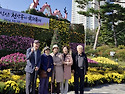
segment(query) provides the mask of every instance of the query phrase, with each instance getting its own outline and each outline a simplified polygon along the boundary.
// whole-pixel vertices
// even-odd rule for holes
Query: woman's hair
[[[67,46],[63,46],[62,49],[64,49],[66,47],[68,49],[68,53],[70,53],[71,50],[70,47]]]
[[[66,47],[68,50],[68,54],[72,55],[72,49],[71,51],[70,47],[67,46],[63,46],[62,49]]]

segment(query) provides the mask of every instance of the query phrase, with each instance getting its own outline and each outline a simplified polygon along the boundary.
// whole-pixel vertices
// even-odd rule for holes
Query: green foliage
[[[80,43],[84,43],[84,33],[83,26],[79,25],[75,26],[74,24],[70,29],[70,23],[63,21],[56,20],[54,19],[50,19],[49,28],[49,30],[41,28],[29,26],[29,25],[22,24],[10,23],[4,22],[0,22],[0,35],[16,36],[29,37],[31,38],[40,40],[40,45],[41,43],[40,47],[41,51],[46,45],[49,46],[50,46],[52,37],[54,31],[57,27],[59,31],[58,32],[60,36],[60,45],[65,45],[69,46],[69,43],[73,42]],[[4,56],[8,54],[15,53],[17,52],[16,50],[10,50],[6,51],[6,49],[2,49],[4,50],[0,50],[0,56]],[[25,51],[17,50],[19,51],[18,52],[23,53],[25,53]],[[81,28],[78,28],[79,27]]]
[[[20,94],[23,94],[25,92],[26,84],[23,80],[19,80],[18,83],[18,85],[20,89]]]
[[[90,45],[86,45],[84,49],[86,50],[84,51],[88,51],[93,48],[92,47],[91,45]]]
[[[96,16],[97,19],[99,17],[97,16],[101,13],[99,8],[96,9],[92,7],[90,8],[88,8],[87,11],[78,11],[79,14],[89,17],[92,17],[94,13]],[[104,0],[99,0],[95,3],[97,4],[90,2],[93,0],[76,0],[76,1],[78,4],[77,8],[78,7],[82,9],[84,9],[86,5],[92,4],[96,4],[94,5],[100,7],[100,2]]]
[[[3,94],[4,90],[5,84],[4,82],[0,82],[0,94]]]
[[[15,49],[11,50],[7,49],[3,49],[1,50],[0,51],[0,59],[2,57],[10,54],[19,52],[25,54],[27,52],[23,50],[17,50]],[[0,67],[0,69],[1,69],[1,68]]]
[[[70,36],[69,39],[70,37],[70,42],[80,43],[84,43],[85,34],[84,30],[84,26],[81,24],[71,24],[70,31],[69,32]]]
[[[53,45],[58,45],[59,47],[59,51],[61,51],[60,38],[59,32],[58,28],[56,29],[55,29],[51,43],[50,47],[52,52],[52,49]]]
[[[102,18],[101,17],[102,21],[102,26],[99,38],[99,43],[101,44],[112,45],[116,44],[114,43],[114,39],[115,37],[117,41],[117,45],[120,45],[125,44],[125,34],[124,30],[125,32],[124,26],[125,28],[125,21],[124,23],[125,17],[125,8],[121,7],[119,4],[115,4],[107,3],[106,4],[101,6]],[[112,28],[113,24],[114,26],[114,31]]]
[[[98,46],[103,45],[101,44],[110,45],[114,45],[115,43],[115,38],[117,42],[116,46],[119,45],[125,44],[125,34],[124,30],[125,32],[124,26],[125,28],[125,8],[121,7],[119,4],[111,3],[106,3],[106,1],[104,5],[101,5],[100,2],[103,1],[105,0],[97,0],[96,4],[91,2],[93,0],[76,0],[77,4],[78,2],[78,7],[82,9],[84,9],[86,5],[93,4],[96,6],[97,6],[99,7],[95,9],[93,8],[92,7],[87,9],[87,11],[78,11],[78,13],[85,16],[90,17],[94,14],[95,14],[95,17],[99,20],[97,21],[102,22],[101,28],[98,40]],[[112,27],[112,23],[114,26],[114,32],[112,28]],[[101,20],[99,18],[100,16]]]
[[[90,45],[90,47],[88,46],[87,45],[88,49],[86,47],[86,51],[85,49],[87,55],[90,56],[94,56],[95,57],[100,56],[109,58],[113,58],[110,56],[110,52],[113,51],[117,54],[114,55],[114,59],[118,59],[118,61],[125,61],[125,57],[124,59],[125,55],[125,49],[123,45],[122,46],[118,48],[114,47],[111,47],[107,45],[105,45],[101,46],[96,48],[98,49],[94,50],[92,49]]]
[[[96,33],[96,30],[94,30],[86,29],[86,45],[94,45],[94,41]]]
[[[120,61],[125,61],[125,49],[121,49],[117,51],[115,55],[115,59],[116,58]]]
[[[125,46],[123,45],[119,45],[118,48],[121,49],[125,49]]]
[[[45,29],[34,27],[26,25],[13,23],[0,22],[0,35],[4,35],[15,36],[30,37],[31,38],[40,40],[41,44],[41,48],[43,48],[48,42],[48,46],[49,45],[53,32],[51,32]]]

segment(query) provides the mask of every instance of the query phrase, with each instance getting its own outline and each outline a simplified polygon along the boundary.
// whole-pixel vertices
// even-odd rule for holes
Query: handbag
[[[46,71],[42,69],[41,70],[40,68],[39,73],[40,78],[47,78],[47,76],[48,76]],[[48,60],[47,69],[49,65],[49,58]]]
[[[47,72],[44,70],[40,69],[40,73],[39,74],[40,78],[47,78]]]

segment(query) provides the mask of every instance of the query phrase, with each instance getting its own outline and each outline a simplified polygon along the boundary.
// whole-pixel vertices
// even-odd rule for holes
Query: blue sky
[[[61,11],[61,12],[64,18],[65,13],[64,15],[64,7],[67,7],[68,15],[68,20],[71,20],[71,12],[72,0],[39,0],[40,5],[38,5],[38,8],[36,9],[38,9],[43,6],[43,5],[46,1],[51,7],[51,8],[53,12],[56,8]],[[0,0],[0,4],[2,7],[3,8],[9,9],[17,11],[26,11],[24,10],[28,9],[29,5],[34,1],[32,0]]]

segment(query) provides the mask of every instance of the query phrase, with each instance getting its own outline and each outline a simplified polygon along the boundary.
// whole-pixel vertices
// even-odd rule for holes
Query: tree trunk
[[[98,11],[99,9],[98,18],[98,26],[99,24],[98,29],[96,35],[94,44],[93,49],[94,50],[95,50],[97,45],[99,33],[100,33],[101,25],[101,21],[100,8],[100,1],[98,1]]]
[[[119,46],[117,44],[117,42],[116,33],[114,29],[114,37],[115,47]]]
[[[114,20],[113,18],[112,27],[112,28],[114,40],[115,47],[117,47],[117,43],[116,32],[114,28],[115,28]]]
[[[96,35],[94,44],[93,49],[94,50],[95,50],[97,45],[98,39],[98,38],[100,31],[101,25],[99,25],[98,28]]]

